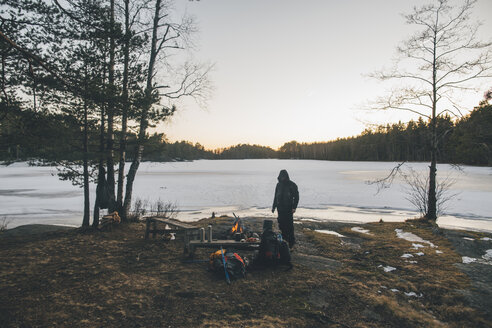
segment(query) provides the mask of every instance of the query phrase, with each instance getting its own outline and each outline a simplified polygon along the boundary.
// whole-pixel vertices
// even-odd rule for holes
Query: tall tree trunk
[[[3,51],[2,56],[1,64],[2,62],[1,75],[1,83],[2,95],[4,98],[5,103],[8,104],[8,96],[6,90],[6,76],[5,72],[6,62],[6,55]]]
[[[114,98],[115,94],[114,77],[115,55],[114,19],[114,0],[110,0],[110,40],[109,59],[108,76],[109,92],[107,114],[108,118],[107,135],[107,157],[106,161],[107,165],[107,180],[110,194],[114,197],[115,192],[114,187],[115,187],[114,168],[113,150],[114,146]],[[115,209],[110,207],[109,210],[111,212]]]
[[[98,175],[98,186],[96,190],[96,199],[94,207],[93,222],[93,227],[97,228],[99,224],[99,209],[100,203],[99,205],[97,194],[97,190],[101,190],[105,177],[104,162],[105,140],[105,116],[104,103],[101,103],[100,128],[99,152]]]
[[[437,19],[436,24],[433,41],[433,65],[432,88],[433,86],[432,95],[432,106],[431,129],[431,160],[429,176],[429,187],[427,201],[427,209],[426,218],[429,220],[437,220],[437,208],[436,185],[437,158],[437,138],[436,119],[437,97],[437,64],[436,60],[437,44]]]
[[[437,140],[436,113],[436,100],[434,100],[433,108],[432,113],[433,111],[431,122],[431,160],[429,176],[429,181],[428,200],[426,218],[429,220],[437,220],[437,207],[436,184],[437,160]]]
[[[84,185],[83,183],[84,195],[84,211],[83,218],[82,227],[88,227],[90,218],[89,191],[89,182],[88,159],[88,111],[87,100],[84,99],[84,115],[83,138],[83,177]]]
[[[140,164],[144,148],[144,145],[139,145],[136,150],[135,157],[133,160],[128,173],[125,193],[125,197],[123,206],[123,210],[122,212],[125,219],[129,219],[128,218],[131,208],[132,197],[133,189],[133,183],[138,169]]]
[[[428,203],[428,208],[426,218],[430,220],[437,220],[437,207],[436,186],[436,182],[437,162],[436,157],[437,153],[435,144],[436,140],[433,135],[433,143],[431,151],[431,158],[430,171],[429,180]]]
[[[152,34],[151,47],[147,76],[146,86],[144,98],[142,106],[142,112],[140,120],[140,127],[138,136],[136,142],[136,147],[135,156],[133,160],[128,173],[123,211],[124,217],[127,219],[131,206],[133,187],[134,180],[141,161],[144,149],[144,144],[148,123],[147,119],[148,113],[152,105],[152,84],[154,73],[154,68],[157,55],[157,36],[159,25],[161,4],[161,0],[156,0]]]
[[[34,112],[37,112],[37,105],[36,92],[36,88],[35,83],[33,78],[32,94],[33,92],[33,104]]]
[[[124,186],[126,153],[127,139],[127,125],[129,105],[128,92],[129,46],[130,42],[129,9],[129,0],[124,0],[125,8],[125,36],[123,52],[124,52],[124,65],[123,74],[122,97],[122,126],[120,140],[118,177],[117,188],[117,197],[116,201],[118,212],[123,213],[123,192]]]

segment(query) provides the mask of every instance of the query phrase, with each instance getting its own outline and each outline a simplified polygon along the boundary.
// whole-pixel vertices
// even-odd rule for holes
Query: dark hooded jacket
[[[272,210],[278,209],[280,211],[291,211],[294,209],[296,209],[299,201],[299,194],[297,185],[292,181],[290,179],[287,170],[281,170],[278,177],[278,182],[276,186]]]

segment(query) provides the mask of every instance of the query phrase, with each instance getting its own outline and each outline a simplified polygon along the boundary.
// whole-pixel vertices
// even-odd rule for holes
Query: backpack
[[[291,260],[290,249],[287,242],[283,240],[281,235],[274,232],[268,229],[263,232],[259,249],[258,259],[260,263],[269,266],[275,266],[278,264],[284,264],[291,265]]]
[[[236,253],[232,252],[227,252],[224,250],[225,267],[230,277],[236,279],[245,277],[246,269],[246,263],[244,259]],[[218,250],[210,255],[210,259],[209,266],[211,270],[221,275],[225,274],[224,269],[224,264],[222,260],[222,254],[220,250]]]
[[[277,235],[271,230],[265,230],[262,235],[259,250],[259,257],[260,261],[267,265],[275,265],[279,262],[280,258],[279,244],[278,242]]]

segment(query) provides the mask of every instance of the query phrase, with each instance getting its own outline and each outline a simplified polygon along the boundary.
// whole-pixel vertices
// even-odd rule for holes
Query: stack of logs
[[[112,226],[113,224],[117,224],[121,222],[121,219],[117,211],[115,211],[113,212],[108,214],[102,217],[102,218],[99,225],[99,229],[104,230],[102,229],[107,229],[112,230]]]

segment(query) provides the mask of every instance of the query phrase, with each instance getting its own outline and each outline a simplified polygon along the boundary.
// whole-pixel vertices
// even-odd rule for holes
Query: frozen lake
[[[270,210],[277,176],[280,169],[287,169],[291,177],[299,186],[300,196],[299,208],[295,217],[299,220],[338,220],[358,222],[384,221],[398,221],[417,216],[417,212],[405,197],[405,182],[397,178],[391,188],[377,193],[377,187],[365,182],[387,175],[396,163],[368,162],[342,162],[303,160],[201,160],[193,162],[142,163],[135,184],[135,197],[151,202],[159,199],[175,203],[180,211],[177,219],[194,220],[210,216],[214,211],[217,215],[234,213],[245,216],[273,216]],[[57,178],[57,169],[52,167],[30,167],[25,163],[16,163],[9,166],[0,166],[0,220],[5,217],[10,221],[9,228],[24,224],[36,223],[81,225],[83,199],[81,189]],[[461,172],[448,165],[438,165],[438,177],[452,176],[456,181],[450,191],[458,195],[446,207],[438,221],[441,226],[468,228],[492,231],[492,168],[463,166]],[[427,172],[427,163],[411,163],[413,170]],[[93,202],[95,186],[91,186],[91,197]]]

